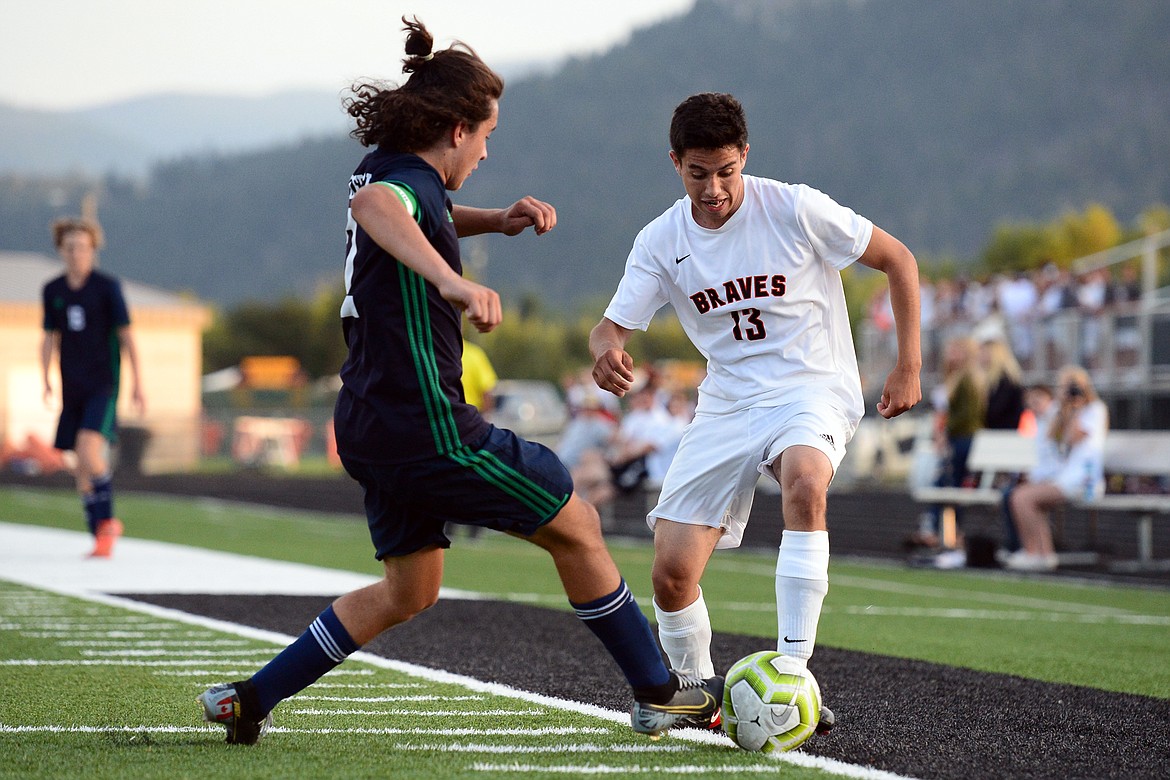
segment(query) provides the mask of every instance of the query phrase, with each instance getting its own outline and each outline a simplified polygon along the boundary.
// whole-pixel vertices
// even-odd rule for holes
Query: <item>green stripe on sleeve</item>
[[[420,217],[420,211],[417,197],[414,192],[409,186],[399,182],[383,181],[378,181],[373,183],[386,187],[396,194],[408,212],[411,217],[417,221]]]

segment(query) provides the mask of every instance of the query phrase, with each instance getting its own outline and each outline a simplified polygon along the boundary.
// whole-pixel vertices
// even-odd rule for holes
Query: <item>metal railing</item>
[[[1166,276],[1164,248],[1170,247],[1170,229],[1123,245],[1079,259],[1071,265],[1075,273],[1084,274],[1137,259],[1140,264],[1141,295],[1137,301],[1093,313],[1068,308],[1052,315],[1007,324],[1007,333],[1028,384],[1052,382],[1060,366],[1075,363],[1088,369],[1101,396],[1118,398],[1135,397],[1170,397],[1170,287],[1157,288],[1158,280]],[[897,353],[893,331],[884,331],[865,320],[857,333],[860,370],[868,396],[878,393]],[[941,381],[940,370],[943,346],[952,338],[971,335],[977,324],[968,320],[931,325],[923,328],[923,387],[927,390]]]

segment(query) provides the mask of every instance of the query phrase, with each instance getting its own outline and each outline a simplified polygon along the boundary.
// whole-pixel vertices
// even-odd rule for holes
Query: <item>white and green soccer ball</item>
[[[742,749],[759,752],[788,751],[798,748],[813,735],[819,722],[821,707],[821,695],[817,681],[801,661],[774,651],[762,651],[747,656],[732,665],[726,676],[723,703],[724,727],[729,737]]]

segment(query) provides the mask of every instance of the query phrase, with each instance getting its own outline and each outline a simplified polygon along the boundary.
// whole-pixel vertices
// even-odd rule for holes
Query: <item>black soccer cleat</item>
[[[702,728],[711,728],[711,723],[720,712],[723,694],[724,677],[716,676],[704,680],[695,676],[683,675],[671,669],[671,674],[676,680],[677,690],[666,702],[653,702],[635,699],[631,714],[631,723],[634,730],[656,739],[672,727],[688,725],[682,722],[689,719]]]
[[[225,726],[227,732],[226,743],[232,744],[255,745],[265,734],[273,723],[271,712],[258,721],[244,716],[240,693],[241,689],[250,684],[247,681],[215,685],[199,696],[196,701],[202,705],[204,721]]]
[[[819,721],[815,731],[816,735],[827,736],[835,725],[835,717],[833,712],[826,706],[822,705],[820,712]]]
[[[691,728],[718,734],[724,733],[722,717],[722,711],[721,706],[712,716],[708,717],[693,716],[684,718],[676,724],[676,728]]]

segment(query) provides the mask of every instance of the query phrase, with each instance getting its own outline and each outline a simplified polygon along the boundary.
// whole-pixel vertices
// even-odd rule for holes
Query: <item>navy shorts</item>
[[[529,536],[556,516],[572,495],[572,478],[557,456],[545,446],[525,440],[510,431],[491,426],[485,440],[449,455],[400,464],[372,464],[341,457],[345,469],[364,489],[367,520],[377,559],[407,555],[430,546],[450,547],[450,541],[443,531],[446,523],[477,526]]]
[[[76,445],[77,434],[81,430],[90,430],[100,433],[112,444],[116,441],[116,397],[110,393],[101,392],[77,397],[65,397],[54,444],[57,450],[73,450]]]

